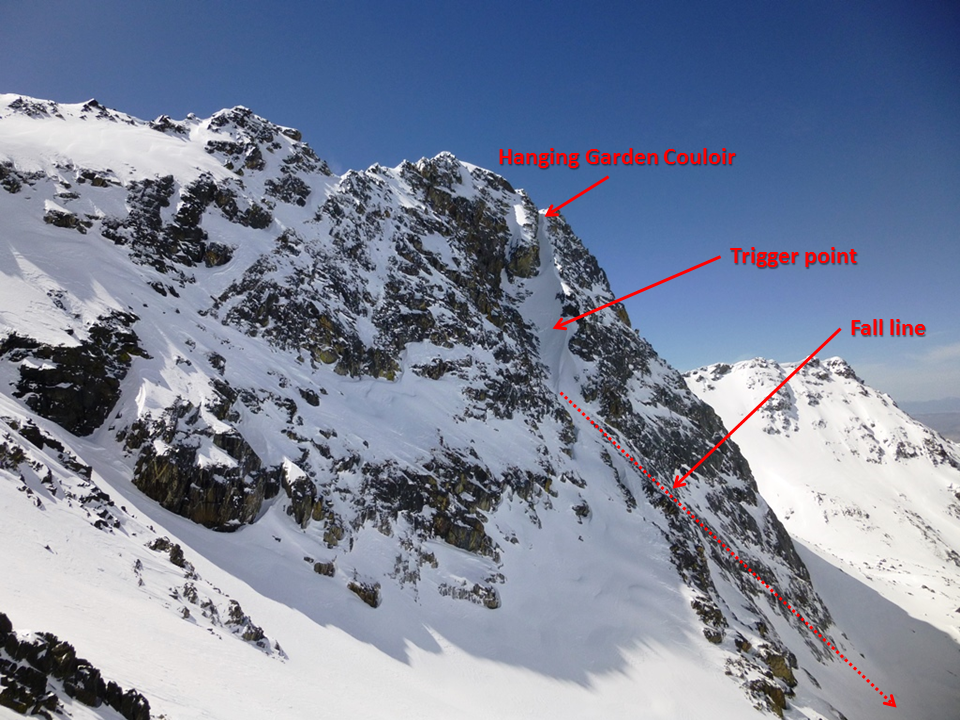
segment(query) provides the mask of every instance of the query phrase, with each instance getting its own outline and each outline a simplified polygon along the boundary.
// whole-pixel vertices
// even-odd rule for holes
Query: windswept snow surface
[[[591,396],[582,405],[602,421],[609,407],[643,430],[620,441],[666,480],[677,458],[662,449],[672,436],[704,444],[698,424],[717,421],[614,310],[561,333],[552,326],[570,307],[594,308],[613,298],[596,263],[561,219],[544,219],[526,194],[448,154],[417,163],[334,176],[290,130],[272,126],[240,107],[206,119],[141,121],[91,102],[70,106],[0,94],[0,169],[9,173],[0,192],[0,342],[21,338],[64,349],[91,343],[93,324],[112,313],[131,313],[143,354],[133,356],[103,425],[80,438],[30,409],[18,379],[42,366],[17,344],[0,362],[0,604],[18,632],[53,631],[120,685],[145,694],[156,718],[204,718],[744,718],[771,707],[747,683],[780,689],[758,649],[789,655],[797,683],[783,717],[871,719],[886,711],[876,693],[732,566],[652,501],[641,478],[587,425],[557,410],[556,392]],[[178,447],[193,448],[196,468],[236,469],[221,439],[234,431],[287,486],[258,505],[255,518],[216,532],[165,509],[133,484],[140,452],[164,459]],[[791,545],[743,466],[721,453],[709,482],[691,481],[684,501],[784,587],[804,592],[795,602],[830,617],[787,551]],[[837,622],[823,628],[849,656],[861,651],[876,683],[895,692],[904,718],[960,718],[956,663],[936,634],[923,636],[930,656],[905,666],[870,648],[871,636]],[[435,463],[444,453],[482,468],[492,484],[509,475],[541,478],[521,492],[510,487],[481,508],[478,475],[463,471],[458,492],[392,516],[374,501],[376,470],[397,469],[422,482],[457,479],[456,470]],[[323,324],[346,328],[363,348],[385,340],[386,318],[439,329],[434,339],[403,342],[397,366],[362,372],[298,343]],[[464,249],[477,223],[510,237],[506,257],[516,266],[489,281],[501,295],[467,303],[469,287],[453,270],[485,257],[486,247]],[[423,533],[446,501],[470,509],[497,550],[471,552]],[[958,547],[937,513],[950,506],[947,475],[935,473],[929,500],[912,508],[934,528],[922,547]],[[902,511],[878,522],[870,503],[893,503],[895,477],[862,483],[877,538],[920,526]],[[938,600],[954,588],[921,551],[897,559],[893,537],[882,568],[904,562],[903,587],[926,572]],[[322,491],[323,511],[296,523],[290,486],[308,478]],[[172,222],[189,201],[188,186],[207,176],[221,194],[203,205],[192,225]],[[183,263],[165,244],[200,227],[212,257]],[[313,305],[313,326],[281,327],[271,309],[307,297]],[[715,601],[723,623],[717,644],[708,642],[693,600]],[[184,406],[192,412],[138,446],[136,436]],[[370,607],[349,587],[379,584],[379,607]],[[70,706],[72,717],[115,719],[113,711]],[[591,357],[613,340],[636,356]],[[914,648],[902,622],[881,637]],[[170,203],[157,209],[150,195],[167,177]],[[470,333],[458,338],[451,314],[462,307]],[[268,185],[294,176],[292,195],[272,194]],[[850,581],[813,566],[829,590]],[[864,583],[877,575],[880,560],[865,552]],[[459,235],[442,235],[443,222],[475,222]],[[601,361],[628,381],[607,389]],[[689,547],[690,564],[682,578],[673,552]],[[516,402],[511,413],[488,403],[494,392]],[[835,616],[855,618],[837,592]],[[233,601],[242,606],[241,621],[228,623]],[[223,384],[237,393],[221,408]],[[142,211],[144,227],[122,224]],[[428,364],[448,369],[431,378]]]
[[[523,518],[515,520],[529,549],[508,572],[515,581],[505,589],[504,607],[497,612],[424,592],[422,606],[412,606],[390,592],[377,610],[332,589],[317,575],[303,572],[302,534],[278,515],[232,534],[216,534],[163,510],[122,482],[121,466],[94,443],[76,440],[71,447],[100,468],[91,480],[117,500],[120,528],[110,533],[93,529],[87,510],[64,499],[75,480],[49,452],[32,452],[57,478],[58,492],[36,480],[31,496],[19,490],[6,470],[0,488],[1,603],[19,631],[45,630],[68,640],[109,677],[148,696],[156,717],[181,718],[436,718],[631,717],[674,718],[718,704],[712,716],[733,719],[754,712],[736,687],[724,679],[722,654],[703,641],[665,557],[650,556],[652,527],[623,518],[607,526],[583,530],[589,545],[546,523],[542,533],[523,533]],[[184,573],[144,545],[164,536],[182,545],[199,578],[193,584],[222,604],[233,597],[284,653],[267,653],[200,619],[184,621],[181,608],[199,610],[182,596],[173,598],[171,589],[184,586]],[[435,551],[455,556],[469,577],[475,556],[438,545]],[[24,422],[29,418],[5,400],[0,415]],[[605,649],[613,642],[621,648],[613,670]],[[73,717],[109,717],[82,707]],[[689,699],[690,687],[705,695],[702,705]],[[572,675],[591,665],[597,667],[574,682]],[[56,430],[40,418],[32,418],[43,430]]]

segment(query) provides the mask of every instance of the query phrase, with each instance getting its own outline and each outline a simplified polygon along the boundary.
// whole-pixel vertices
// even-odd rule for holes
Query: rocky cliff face
[[[605,273],[562,218],[544,218],[530,198],[497,175],[445,154],[392,168],[377,166],[335,177],[295,130],[274,125],[241,107],[207,119],[141,121],[92,102],[71,106],[0,95],[0,212],[15,220],[3,251],[8,258],[0,343],[3,389],[40,416],[117,453],[135,487],[164,507],[214,530],[233,531],[279,513],[314,548],[303,570],[378,608],[389,595],[415,603],[427,592],[497,610],[509,594],[511,561],[536,546],[536,530],[550,524],[604,554],[602,539],[591,540],[587,526],[655,527],[654,549],[670,559],[705,638],[727,657],[727,668],[758,706],[782,716],[799,683],[818,691],[798,670],[798,653],[811,674],[832,664],[825,648],[620,457],[616,457],[557,393],[574,396],[661,481],[693,465],[725,431],[722,422],[634,330],[621,306],[590,316],[563,333],[552,324],[612,300]],[[830,634],[831,619],[782,525],[760,496],[749,466],[731,442],[697,470],[684,500],[811,621]],[[110,149],[82,143],[93,130],[113,138]],[[464,566],[443,548],[456,548],[474,558]]]

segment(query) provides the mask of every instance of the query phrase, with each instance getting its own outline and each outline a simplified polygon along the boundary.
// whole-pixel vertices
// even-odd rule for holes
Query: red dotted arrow
[[[638,469],[698,527],[741,565],[743,569],[778,600],[819,639],[865,681],[869,686],[877,691],[884,699],[884,705],[896,707],[893,693],[886,695],[835,646],[816,627],[812,625],[782,596],[753,570],[747,564],[732,547],[727,544],[672,493],[667,485],[661,483],[633,458],[622,446],[582,409],[576,405],[565,393],[559,392],[560,396],[564,399],[582,416],[634,466]]]

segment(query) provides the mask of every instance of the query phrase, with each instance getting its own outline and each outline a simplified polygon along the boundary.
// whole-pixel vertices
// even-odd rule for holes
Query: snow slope
[[[18,632],[53,631],[118,683],[146,695],[154,717],[561,717],[742,718],[758,710],[790,718],[871,718],[884,708],[879,695],[688,522],[557,395],[568,393],[661,480],[701,457],[723,425],[616,310],[594,315],[561,334],[553,323],[613,299],[602,270],[562,218],[545,218],[530,198],[494,174],[448,155],[335,176],[298,134],[237,107],[203,119],[142,121],[90,102],[73,106],[2,94],[0,114],[0,602]],[[925,633],[928,661],[904,666],[890,647],[915,648],[904,622],[878,640],[856,626],[843,602],[825,603],[817,583],[834,592],[835,578],[807,565],[758,490],[749,466],[733,445],[715,454],[684,490],[684,501],[850,658],[860,651],[871,676],[911,718],[947,717],[960,703],[951,644]],[[64,696],[64,708],[76,717],[112,717],[110,709],[77,707]]]
[[[733,436],[755,470],[760,489],[792,534],[831,564],[858,579],[914,617],[926,621],[960,643],[960,452],[955,444],[910,418],[887,396],[866,386],[841,358],[812,361]],[[797,366],[758,359],[732,365],[716,364],[686,374],[690,388],[717,410],[728,426],[733,426]]]

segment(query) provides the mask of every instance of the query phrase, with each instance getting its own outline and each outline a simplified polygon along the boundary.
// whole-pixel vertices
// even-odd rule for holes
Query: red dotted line
[[[670,492],[671,488],[661,483],[621,447],[597,422],[593,420],[564,393],[560,391],[560,395],[630,462],[644,474],[665,495],[698,526],[724,550],[728,552],[753,578],[765,588],[797,617],[815,636],[819,638],[857,673],[861,678],[886,699],[891,696],[886,695],[847,658],[815,627],[808,622],[788,601],[779,594],[741,559],[731,547],[723,542],[712,530],[675,496]]]

